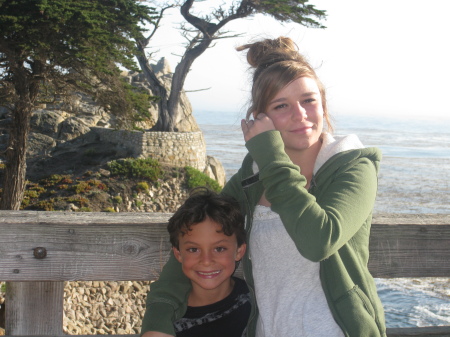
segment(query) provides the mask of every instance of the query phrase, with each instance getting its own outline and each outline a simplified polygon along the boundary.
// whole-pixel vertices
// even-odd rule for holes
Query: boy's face
[[[238,247],[235,234],[228,236],[221,232],[222,226],[206,217],[203,222],[193,225],[188,233],[179,237],[179,249],[173,248],[174,254],[177,259],[182,265],[183,272],[192,282],[193,292],[201,293],[210,298],[215,296],[222,297],[216,300],[220,300],[229,294],[231,283],[230,278],[235,269],[235,262],[241,259],[245,253],[246,245],[244,244]]]

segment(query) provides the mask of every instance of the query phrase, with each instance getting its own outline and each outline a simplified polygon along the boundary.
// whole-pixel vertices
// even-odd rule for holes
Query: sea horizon
[[[450,128],[444,123],[437,119],[418,119],[398,117],[353,115],[348,114],[344,115],[340,114],[334,118],[334,135],[356,134],[366,147],[378,147],[382,152],[383,157],[380,164],[379,181],[379,188],[374,213],[450,214],[450,174],[447,168],[450,167]],[[216,158],[221,162],[225,170],[227,180],[238,170],[247,151],[244,142],[240,126],[240,121],[244,113],[238,112],[219,112],[197,111],[193,114],[204,134],[207,154]]]

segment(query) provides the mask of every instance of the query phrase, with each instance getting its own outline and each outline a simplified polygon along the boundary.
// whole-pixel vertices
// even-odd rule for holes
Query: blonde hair
[[[280,37],[275,39],[265,39],[254,43],[246,44],[237,48],[238,51],[242,51],[247,50],[247,61],[254,70],[250,105],[247,112],[247,120],[254,111],[257,114],[266,111],[268,104],[276,95],[280,90],[293,81],[301,77],[308,77],[316,81],[321,95],[322,105],[324,116],[329,133],[333,130],[327,107],[325,88],[319,79],[315,71],[306,59],[298,52],[298,48],[291,38],[284,37]]]

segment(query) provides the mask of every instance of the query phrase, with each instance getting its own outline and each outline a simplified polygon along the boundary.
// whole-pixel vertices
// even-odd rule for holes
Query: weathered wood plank
[[[93,280],[147,280],[157,278],[161,269],[168,257],[170,246],[166,229],[166,223],[171,214],[151,213],[79,213],[0,211],[0,281],[65,281],[76,280],[80,281]],[[405,216],[401,217],[393,216],[401,225],[391,225],[392,217],[375,218],[372,228],[370,248],[371,252],[369,267],[374,277],[388,278],[393,277],[450,277],[450,216]]]
[[[370,252],[369,269],[374,277],[383,278],[406,277],[450,277],[450,225],[416,224],[389,225],[381,224],[373,224],[370,239]]]
[[[408,337],[415,336],[426,337],[431,336],[450,337],[450,326],[439,326],[435,327],[431,327],[397,328],[387,328],[387,337]]]
[[[406,328],[387,328],[387,337],[410,337],[414,336],[419,337],[427,337],[431,336],[436,337],[450,337],[450,326],[441,326],[437,327],[428,327]],[[128,335],[113,335],[116,337],[137,337],[140,335],[134,334]],[[27,337],[41,337],[45,336],[48,337],[48,335],[36,335],[32,336],[28,335]],[[93,335],[77,335],[77,337],[90,337]],[[61,335],[53,335],[53,337],[67,337],[67,335]],[[26,337],[24,336],[19,336],[15,335],[15,337]]]
[[[161,269],[168,257],[170,246],[165,225],[160,223],[146,224],[114,224],[92,223],[84,225],[59,223],[60,224],[18,224],[2,223],[0,227],[1,232],[0,241],[0,280],[7,281],[54,281],[75,280],[79,281],[90,280],[148,280],[157,278]]]
[[[6,334],[15,335],[35,335],[39,334],[46,335],[63,335],[63,306],[64,282],[12,282],[7,284],[6,299],[7,306],[6,311]]]

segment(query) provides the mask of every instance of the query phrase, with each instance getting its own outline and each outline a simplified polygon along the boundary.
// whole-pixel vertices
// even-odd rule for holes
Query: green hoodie
[[[323,289],[333,316],[346,336],[353,337],[386,336],[383,307],[378,297],[374,281],[368,270],[370,226],[377,188],[377,175],[381,153],[377,148],[364,148],[354,135],[338,141],[326,134],[317,159],[309,191],[305,190],[306,179],[300,172],[300,168],[291,162],[284,150],[284,145],[279,131],[269,131],[254,137],[246,143],[249,152],[240,169],[225,186],[222,193],[230,195],[237,199],[246,215],[247,240],[250,240],[253,211],[264,191],[273,211],[279,214],[282,221],[301,254],[306,258],[320,263],[320,276]],[[162,272],[158,281],[152,284],[147,301],[147,310],[144,318],[142,331],[159,331],[174,335],[172,321],[184,315],[190,287],[189,281],[183,274],[179,263],[172,256]],[[252,294],[254,287],[251,265],[251,247],[248,247],[243,262],[244,275]],[[248,328],[248,337],[254,337],[258,309],[254,304]]]

